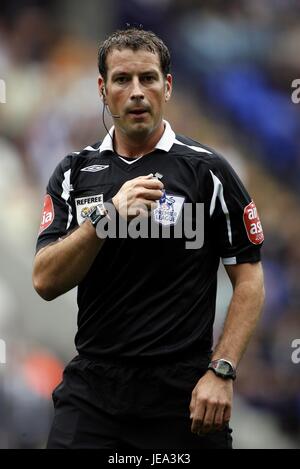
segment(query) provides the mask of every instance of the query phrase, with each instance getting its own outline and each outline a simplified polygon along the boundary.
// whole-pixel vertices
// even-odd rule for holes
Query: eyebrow
[[[111,77],[112,79],[118,76],[128,76],[132,75],[132,73],[120,70],[118,71],[113,72]],[[153,75],[159,76],[159,74],[157,70],[155,69],[149,69],[139,73],[138,75],[142,75],[140,76],[152,74]]]

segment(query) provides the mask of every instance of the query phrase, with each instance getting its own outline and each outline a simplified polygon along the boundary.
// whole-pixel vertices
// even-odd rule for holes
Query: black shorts
[[[189,417],[189,407],[192,390],[207,368],[207,362],[195,366],[194,361],[188,359],[175,363],[153,364],[143,367],[139,364],[130,364],[119,361],[102,360],[97,362],[78,356],[69,363],[64,372],[63,382],[53,391],[55,415],[48,442],[47,448],[92,449],[185,449],[232,448],[231,429],[228,427],[221,431],[210,433],[204,436],[195,435],[191,431],[191,421]]]

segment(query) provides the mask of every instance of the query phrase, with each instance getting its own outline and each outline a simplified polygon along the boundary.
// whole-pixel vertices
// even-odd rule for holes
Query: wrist
[[[228,379],[235,380],[236,378],[236,369],[232,362],[229,360],[224,358],[220,358],[218,359],[214,359],[210,362],[208,366],[208,370],[210,370],[217,376],[223,379]]]
[[[231,356],[224,354],[218,353],[214,353],[210,360],[211,362],[213,361],[220,360],[220,359],[228,361],[236,370],[237,367],[237,360],[233,359]]]
[[[90,223],[94,228],[96,231],[97,227],[97,226],[101,219],[105,218],[108,214],[108,211],[103,202],[102,202],[93,207],[92,208],[89,212],[87,216],[87,218],[90,222]]]

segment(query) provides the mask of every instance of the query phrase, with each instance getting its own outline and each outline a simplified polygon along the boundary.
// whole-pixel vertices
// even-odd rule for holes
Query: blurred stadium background
[[[110,32],[129,23],[151,29],[162,36],[172,51],[175,90],[167,115],[175,129],[217,149],[230,161],[255,197],[263,223],[266,239],[263,255],[267,294],[262,320],[241,364],[235,386],[233,425],[236,448],[300,448],[300,365],[292,362],[292,341],[300,336],[300,242],[299,200],[300,196],[300,107],[291,102],[291,82],[300,76],[300,4],[298,0],[104,0],[40,0],[0,0],[0,79],[6,82],[6,104],[0,104],[0,338],[6,342],[6,364],[0,364],[0,448],[43,448],[52,415],[51,391],[60,379],[62,368],[75,354],[73,339],[76,327],[76,299],[74,291],[50,303],[43,302],[32,289],[31,270],[45,187],[49,176],[57,163],[67,152],[79,150],[102,137],[105,132],[101,123],[101,104],[96,91],[98,43]],[[216,335],[220,330],[230,295],[230,286],[221,268]]]

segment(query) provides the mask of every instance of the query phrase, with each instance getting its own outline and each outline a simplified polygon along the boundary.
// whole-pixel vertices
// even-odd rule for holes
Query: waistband
[[[203,351],[196,352],[186,351],[174,354],[158,355],[149,356],[145,355],[133,356],[121,356],[101,355],[97,356],[82,352],[78,352],[78,359],[82,358],[96,364],[107,364],[126,367],[135,366],[161,366],[180,363],[181,362],[187,362],[197,366],[206,368],[212,356],[212,350],[203,352]]]

